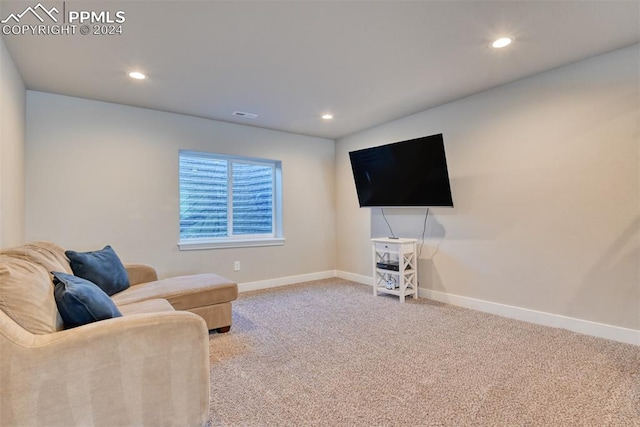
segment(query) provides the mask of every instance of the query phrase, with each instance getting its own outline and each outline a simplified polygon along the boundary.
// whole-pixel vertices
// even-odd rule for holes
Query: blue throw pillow
[[[129,288],[130,284],[128,274],[124,266],[111,246],[107,245],[101,250],[89,252],[79,252],[68,250],[64,254],[69,258],[71,268],[75,276],[81,277],[94,283],[98,286],[109,296]]]
[[[101,320],[117,317],[121,317],[122,315],[116,306],[106,293],[93,283],[87,280],[69,274],[58,272],[52,272],[54,279],[54,294],[57,306],[66,328],[71,328]]]

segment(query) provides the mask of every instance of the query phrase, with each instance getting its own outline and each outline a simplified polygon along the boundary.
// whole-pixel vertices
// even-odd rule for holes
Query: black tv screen
[[[442,206],[453,207],[453,203],[444,148],[443,134],[438,134],[405,141],[349,152],[360,207],[419,207]]]

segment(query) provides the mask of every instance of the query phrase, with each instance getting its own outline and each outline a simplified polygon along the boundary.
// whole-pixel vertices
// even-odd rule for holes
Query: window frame
[[[178,217],[178,233],[179,239],[178,246],[179,250],[197,250],[246,247],[279,246],[285,244],[285,239],[283,235],[282,212],[282,162],[277,160],[190,150],[179,150],[178,163],[178,203],[180,207],[180,186],[181,182],[180,167],[180,161],[183,157],[204,158],[227,161],[227,236],[183,239],[180,235],[181,212],[179,208]],[[233,235],[233,163],[244,164],[251,164],[271,167],[273,172],[272,215],[272,232],[263,234]]]

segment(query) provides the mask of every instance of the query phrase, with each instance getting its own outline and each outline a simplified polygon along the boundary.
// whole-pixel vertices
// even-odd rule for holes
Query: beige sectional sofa
[[[231,325],[231,302],[237,298],[237,284],[214,274],[205,274],[158,280],[154,268],[142,265],[125,265],[131,287],[111,296],[122,316],[65,329],[53,295],[52,271],[73,274],[63,248],[49,242],[36,242],[0,251],[0,426],[197,426],[207,424],[209,403],[209,357],[208,329],[226,332]]]

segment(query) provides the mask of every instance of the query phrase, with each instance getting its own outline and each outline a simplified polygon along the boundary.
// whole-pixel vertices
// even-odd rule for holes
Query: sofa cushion
[[[63,324],[56,305],[51,277],[46,269],[40,265],[21,258],[5,255],[0,255],[0,309],[24,329],[34,334],[47,334],[63,329]]]
[[[79,252],[68,250],[65,253],[69,259],[74,275],[85,279],[95,284],[103,290],[109,296],[126,289],[130,286],[128,274],[124,266],[111,246],[107,245],[102,250],[87,252]]]
[[[95,284],[83,278],[60,272],[53,272],[55,288],[54,293],[57,306],[63,320],[66,328],[71,328],[101,320],[117,317],[121,317],[122,315],[116,306],[106,293]]]
[[[237,298],[237,284],[223,277],[212,273],[174,277],[133,286],[128,289],[113,296],[114,302],[119,305],[155,298],[167,299],[176,310],[187,310],[197,307],[202,307],[232,301]]]
[[[149,313],[154,313],[168,311],[174,311],[174,309],[168,301],[164,299],[148,299],[150,300],[141,301],[128,304],[120,305],[118,307],[123,316],[127,316],[136,314]]]
[[[24,259],[38,264],[44,267],[47,272],[54,271],[61,271],[67,273],[73,273],[64,252],[63,248],[53,243],[40,241],[42,242],[33,242],[17,247],[2,250],[0,253],[6,255],[16,258]]]

